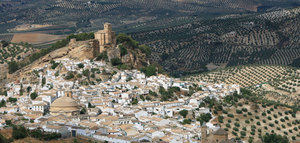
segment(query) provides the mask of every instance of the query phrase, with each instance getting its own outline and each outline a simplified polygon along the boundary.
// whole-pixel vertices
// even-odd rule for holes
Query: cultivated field
[[[64,38],[64,36],[57,35],[53,35],[40,33],[17,33],[19,34],[14,34],[13,38],[12,38],[11,42],[17,43],[24,42],[24,43],[26,42],[32,44],[47,44],[52,43]]]

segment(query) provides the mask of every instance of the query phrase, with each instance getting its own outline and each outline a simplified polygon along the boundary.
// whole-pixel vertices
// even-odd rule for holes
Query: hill
[[[11,61],[22,61],[26,59],[29,56],[35,52],[39,50],[35,48],[31,45],[27,43],[13,43],[2,41],[1,40],[0,47],[0,64],[8,63]]]
[[[197,19],[191,22],[163,28],[158,28],[149,30],[146,28],[138,32],[131,32],[132,37],[142,43],[153,47],[152,59],[162,64],[165,69],[173,75],[178,76],[206,71],[221,67],[252,64],[271,65],[289,65],[299,67],[299,62],[300,54],[299,47],[300,43],[299,38],[300,13],[300,8],[284,9],[269,12],[250,14],[239,14],[223,16],[209,19]]]
[[[198,81],[202,81],[212,83],[237,84],[244,88],[250,89],[257,93],[264,95],[269,99],[281,102],[282,103],[293,105],[297,105],[299,102],[300,82],[299,76],[300,72],[299,68],[295,68],[283,66],[239,66],[237,67],[233,67],[217,70],[202,74],[195,75],[184,78],[185,80]]]
[[[216,118],[213,119],[215,123],[219,123],[229,134],[229,136],[233,137],[240,138],[245,141],[252,142],[260,142],[263,135],[267,133],[272,134],[276,134],[284,136],[287,136],[290,141],[298,140],[299,136],[299,126],[299,122],[298,118],[299,114],[298,109],[294,108],[287,107],[286,105],[282,105],[266,100],[262,97],[252,93],[246,90],[242,90],[242,94],[240,95],[227,96],[220,102],[216,102],[214,107],[212,109]]]

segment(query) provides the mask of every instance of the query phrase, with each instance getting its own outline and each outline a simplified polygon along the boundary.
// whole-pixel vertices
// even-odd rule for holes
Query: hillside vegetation
[[[289,67],[283,66],[238,66],[236,67],[232,67],[218,70],[202,74],[195,75],[183,78],[186,80],[197,81],[202,81],[212,83],[237,84],[244,88],[248,88],[260,94],[265,95],[270,99],[282,102],[288,104],[299,104],[300,82],[300,70],[296,68]]]
[[[223,16],[211,19],[196,19],[191,22],[169,27],[150,30],[146,29],[138,32],[131,32],[133,38],[139,41],[143,44],[150,45],[153,49],[152,59],[159,62],[170,74],[177,76],[206,71],[220,67],[242,65],[252,64],[271,65],[289,65],[297,67],[299,65],[300,51],[299,47],[300,43],[299,35],[300,15],[300,8],[294,8],[256,14],[232,15]]]
[[[290,107],[286,105],[274,102],[267,100],[262,97],[247,90],[242,89],[242,95],[234,94],[235,95],[225,97],[221,102],[215,102],[213,107],[214,115],[216,116],[215,121],[221,125],[221,127],[228,131],[230,137],[239,138],[246,141],[255,143],[261,141],[262,136],[266,134],[274,134],[274,133],[278,135],[287,136],[289,141],[293,141],[299,138],[300,120],[296,117],[299,117],[299,106]]]
[[[38,50],[30,45],[31,44],[25,43],[19,43],[19,44],[7,42],[5,41],[1,41],[0,46],[0,64],[7,63],[8,63],[11,61],[22,61],[24,60],[32,54]]]

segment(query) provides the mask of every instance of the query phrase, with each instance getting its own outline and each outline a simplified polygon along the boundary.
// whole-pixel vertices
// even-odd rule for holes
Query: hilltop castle
[[[116,35],[114,31],[112,31],[112,28],[110,23],[105,23],[104,25],[104,29],[102,30],[98,30],[100,31],[95,32],[94,36],[98,45],[99,45],[99,49],[96,49],[100,51],[98,52],[101,53],[106,50],[105,49],[105,48],[114,47],[116,46]]]

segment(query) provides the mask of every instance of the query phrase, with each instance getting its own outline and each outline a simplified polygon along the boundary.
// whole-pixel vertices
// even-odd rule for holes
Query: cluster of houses
[[[97,140],[123,143],[137,141],[137,142],[148,141],[152,142],[156,141],[177,142],[199,142],[201,139],[201,126],[200,122],[194,120],[189,124],[182,124],[183,118],[178,112],[184,110],[188,111],[188,116],[198,116],[201,114],[211,112],[209,108],[198,108],[203,99],[208,97],[219,99],[223,97],[240,91],[239,85],[211,84],[200,82],[196,83],[169,77],[165,75],[161,75],[146,77],[145,74],[137,70],[118,70],[108,65],[104,62],[92,61],[88,60],[82,61],[76,61],[68,59],[55,60],[65,71],[65,73],[72,71],[81,72],[87,69],[98,69],[99,73],[115,71],[113,75],[106,80],[102,80],[95,84],[83,85],[75,80],[66,80],[63,74],[57,75],[57,69],[52,69],[50,63],[34,69],[38,80],[34,82],[29,81],[24,78],[14,82],[6,84],[7,96],[0,96],[0,101],[6,101],[6,107],[0,107],[0,128],[6,126],[5,121],[10,120],[17,124],[21,124],[30,129],[40,128],[48,132],[54,132],[61,133],[63,137],[82,136]],[[148,92],[154,92],[158,94],[161,87],[168,89],[172,87],[178,87],[182,91],[188,92],[190,87],[195,85],[202,88],[190,96],[180,95],[178,99],[171,101],[160,101],[158,97],[151,97],[151,100],[146,98],[141,100],[140,96],[150,96]],[[59,114],[51,114],[52,103],[64,96],[67,96],[73,100],[65,99],[55,103],[55,107]],[[65,114],[67,109],[72,107],[75,111],[78,107],[78,114],[74,115]],[[219,127],[211,122],[205,123],[210,129],[217,130]],[[33,92],[38,94],[37,98],[32,98]],[[83,64],[84,68],[79,68],[77,64]],[[137,103],[133,104],[133,99],[138,99]]]

